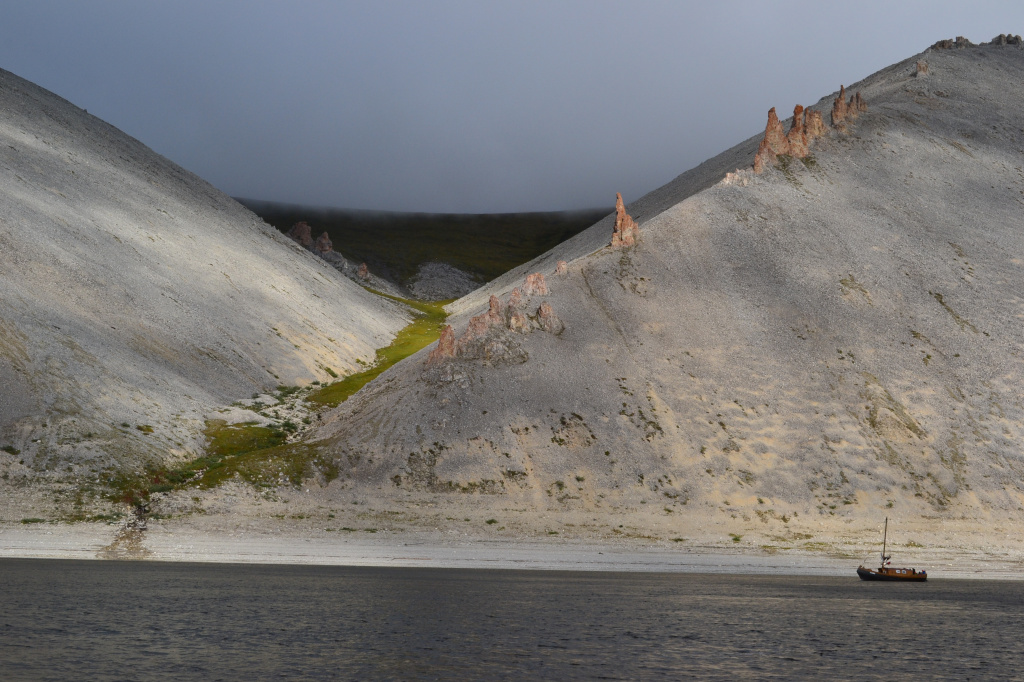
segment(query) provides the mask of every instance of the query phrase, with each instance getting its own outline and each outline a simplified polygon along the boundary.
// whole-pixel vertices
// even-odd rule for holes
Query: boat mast
[[[886,550],[887,532],[887,522],[888,520],[886,516],[885,521],[885,526],[883,538],[883,542],[882,563],[883,568],[886,560],[886,553],[885,555]]]

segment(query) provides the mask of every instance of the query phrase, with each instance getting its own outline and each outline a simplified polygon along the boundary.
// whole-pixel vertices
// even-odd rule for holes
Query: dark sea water
[[[924,584],[866,583],[852,576],[840,578],[438,569],[275,566],[0,559],[0,680],[304,679],[857,679],[1019,679],[1024,673],[1024,582],[933,580]]]

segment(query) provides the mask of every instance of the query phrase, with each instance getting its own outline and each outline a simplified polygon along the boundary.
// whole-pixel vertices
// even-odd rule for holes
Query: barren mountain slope
[[[281,384],[304,383],[355,368],[357,359],[368,359],[408,321],[404,313],[360,288],[268,226],[223,193],[109,125],[51,93],[5,71],[0,71],[0,420],[0,456],[40,471],[94,471],[153,457],[164,458],[196,450],[204,416],[211,408]]]
[[[564,331],[521,334],[496,326],[462,356],[427,364],[427,349],[396,366],[335,411],[316,436],[340,463],[340,479],[328,489],[336,499],[358,494],[418,504],[486,505],[526,511],[638,514],[697,525],[728,516],[783,526],[796,513],[804,523],[875,520],[883,512],[980,521],[1021,512],[1024,502],[1023,409],[1019,390],[1024,374],[1024,220],[1024,116],[1018,95],[1024,87],[1024,51],[1014,45],[926,52],[855,84],[870,108],[843,132],[833,130],[813,144],[813,158],[744,178],[748,184],[711,183],[699,174],[752,164],[757,137],[630,206],[641,226],[638,246],[621,249],[607,247],[612,225],[607,219],[537,262],[551,293],[530,296],[525,311],[533,315],[545,301],[564,324]],[[469,314],[484,313],[487,295],[522,282],[522,271],[454,304],[456,338],[464,332]],[[927,59],[930,74],[916,77],[915,60]],[[557,258],[570,260],[565,275],[553,274]],[[828,120],[833,94],[816,105]]]

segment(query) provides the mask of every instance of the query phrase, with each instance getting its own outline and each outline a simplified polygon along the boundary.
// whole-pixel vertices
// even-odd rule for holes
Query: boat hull
[[[857,568],[857,573],[861,580],[887,581],[902,582],[923,582],[927,580],[927,572],[918,572],[913,569],[892,568],[868,569],[861,566]]]

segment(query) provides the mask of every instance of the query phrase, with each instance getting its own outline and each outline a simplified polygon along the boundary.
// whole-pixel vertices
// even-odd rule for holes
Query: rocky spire
[[[833,103],[832,114],[832,126],[839,128],[844,127],[847,114],[847,109],[845,87],[841,85],[840,93]]]
[[[805,125],[804,106],[797,104],[794,110],[792,125],[787,137],[790,153],[793,157],[800,158],[805,158],[808,154],[808,143],[807,136],[805,132]]]
[[[809,143],[815,139],[825,134],[826,128],[821,113],[815,110],[807,109],[805,112],[805,132]]]
[[[542,295],[548,295],[549,291],[546,283],[543,274],[539,273],[534,273],[527,276],[525,282],[521,288],[522,294],[527,296]]]
[[[634,246],[639,236],[639,229],[637,223],[626,213],[623,201],[620,193],[616,193],[616,215],[612,238],[610,244],[613,248]],[[524,288],[524,293],[527,293]]]
[[[311,236],[311,228],[305,221],[301,221],[294,224],[286,235],[302,246],[308,248],[313,244],[313,240]]]
[[[511,310],[515,310],[519,309],[523,306],[523,302],[521,290],[517,287],[512,290],[507,305],[507,309]]]
[[[449,358],[454,358],[456,353],[456,345],[454,331],[452,325],[446,325],[442,331],[436,347],[430,353],[427,360],[427,364],[433,364]]]
[[[825,134],[828,129],[820,112],[796,105],[789,133],[784,135],[782,125],[777,116],[774,108],[770,109],[764,137],[760,143],[755,156],[753,169],[756,174],[760,174],[768,167],[775,164],[779,155],[787,154],[795,158],[806,159],[810,154],[810,143],[815,139]],[[845,130],[847,120],[851,120],[867,109],[867,104],[859,92],[849,98],[847,103],[845,87],[841,86],[839,96],[833,101],[832,116],[833,126],[839,130]],[[738,184],[727,175],[725,184]]]
[[[776,109],[773,107],[769,110],[764,139],[771,149],[773,153],[777,155],[790,153],[790,144],[781,122],[778,118],[776,113]]]
[[[328,234],[325,230],[316,241],[313,248],[315,252],[321,255],[325,254],[333,250],[333,245]]]
[[[539,306],[537,313],[537,320],[541,329],[550,333],[557,334],[564,330],[564,325],[561,321],[555,314],[549,303],[546,301]]]
[[[770,165],[774,165],[777,160],[777,155],[791,154],[791,144],[776,113],[776,109],[772,107],[769,112],[764,136],[755,155],[754,167],[755,173],[760,173]],[[801,116],[800,125],[800,133],[793,135],[806,148],[806,142],[803,132],[803,120]],[[801,113],[803,108],[799,107]],[[793,124],[796,126],[796,119]]]

